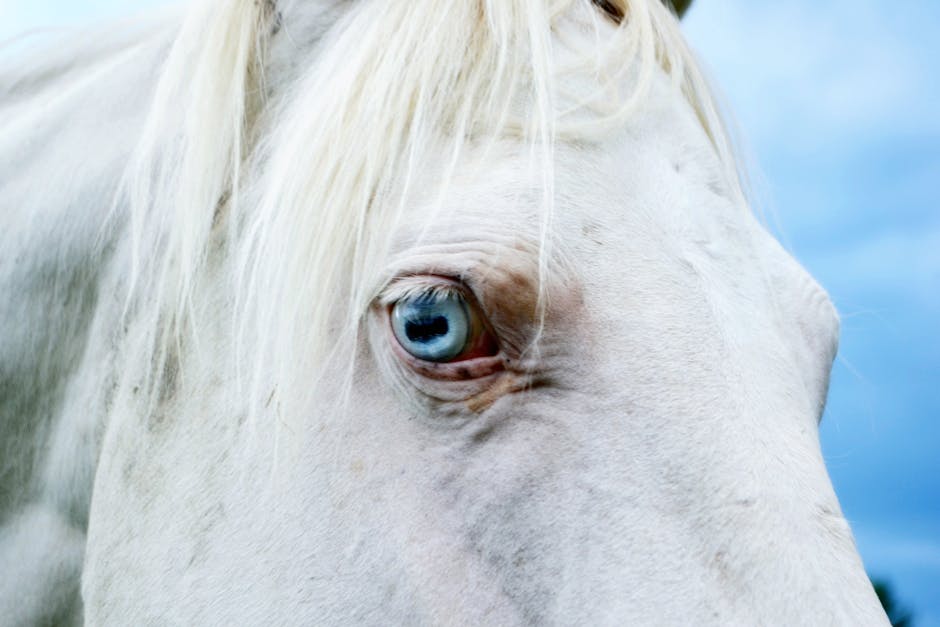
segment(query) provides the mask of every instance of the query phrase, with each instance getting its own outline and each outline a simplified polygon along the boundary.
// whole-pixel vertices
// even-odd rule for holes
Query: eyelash
[[[471,298],[470,290],[466,288],[460,280],[452,277],[432,275],[409,275],[393,281],[381,294],[379,301],[383,307],[391,307],[401,300],[426,296],[440,297],[457,296],[465,299],[469,302],[476,302],[476,299]],[[434,279],[436,283],[431,283],[428,279]]]

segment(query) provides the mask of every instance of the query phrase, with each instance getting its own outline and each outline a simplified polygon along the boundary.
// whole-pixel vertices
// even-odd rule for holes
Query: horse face
[[[431,161],[409,199],[359,335],[351,389],[346,368],[328,369],[306,409],[287,416],[284,447],[268,449],[271,425],[243,424],[244,396],[230,363],[232,297],[223,278],[210,275],[200,299],[207,311],[200,338],[220,359],[191,360],[159,410],[140,421],[116,399],[97,472],[83,591],[92,622],[145,622],[170,615],[179,622],[516,624],[521,623],[868,624],[882,617],[825,472],[816,433],[835,347],[838,321],[825,294],[758,224],[736,193],[690,106],[660,76],[647,103],[624,126],[599,140],[561,141],[555,146],[550,215],[546,213],[544,169],[532,164],[530,146],[507,141],[466,157],[456,176],[442,176]],[[272,390],[265,407],[276,421],[284,390]]]
[[[601,141],[556,145],[552,218],[545,220],[542,174],[531,167],[529,147],[505,142],[469,159],[443,190],[431,165],[394,238],[396,242],[359,340],[354,379],[342,413],[312,411],[280,452],[272,475],[264,438],[250,438],[232,419],[240,407],[233,380],[219,381],[216,362],[191,362],[184,383],[159,419],[113,421],[98,472],[85,576],[85,596],[92,619],[165,616],[169,606],[186,619],[220,621],[492,624],[543,623],[876,623],[881,615],[825,471],[816,435],[837,335],[837,319],[825,294],[763,229],[723,182],[723,169],[691,110],[661,85],[627,127]],[[408,335],[407,318],[426,294],[447,294],[447,303],[418,334]],[[443,333],[438,317],[461,331],[468,346],[411,345]],[[325,407],[344,396],[345,369],[338,368],[323,387]],[[229,332],[225,324],[204,331],[207,343]]]
[[[525,149],[510,147],[449,187],[441,208],[417,201],[399,236],[388,285],[370,315],[370,331],[351,421],[341,429],[359,452],[343,482],[342,500],[358,500],[376,526],[357,541],[382,543],[389,561],[373,572],[410,611],[431,612],[438,620],[570,622],[638,621],[737,623],[876,620],[878,609],[825,470],[816,435],[839,331],[837,317],[824,291],[788,256],[722,182],[722,169],[691,112],[661,90],[650,108],[623,132],[596,143],[557,146],[554,217],[547,226],[540,212],[540,182],[525,165]],[[393,327],[397,303],[443,282],[456,287],[487,339],[486,351],[434,361],[413,356]]]

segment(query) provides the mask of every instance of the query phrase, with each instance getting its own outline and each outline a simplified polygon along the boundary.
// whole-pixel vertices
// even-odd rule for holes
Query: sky
[[[687,37],[721,92],[740,136],[758,206],[774,232],[829,292],[841,313],[842,335],[821,435],[824,456],[845,514],[851,524],[870,575],[890,581],[900,602],[913,612],[917,627],[940,627],[940,70],[940,3],[935,0],[874,1],[847,0],[766,2],[747,0],[695,0],[683,24]],[[0,41],[28,28],[68,25],[168,3],[153,0],[0,0]]]
[[[914,612],[916,626],[940,627],[940,75],[935,66],[940,57],[940,4],[934,0],[881,1],[803,0],[758,3],[751,0],[696,0],[686,18],[685,33],[724,95],[753,164],[755,195],[778,236],[829,292],[842,315],[841,339],[821,434],[824,455],[846,517],[850,521],[869,574],[891,581],[900,600]]]

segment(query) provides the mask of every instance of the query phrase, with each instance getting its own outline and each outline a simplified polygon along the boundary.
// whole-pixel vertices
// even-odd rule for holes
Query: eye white
[[[430,293],[399,300],[392,308],[391,317],[392,330],[397,340],[406,351],[415,357],[426,361],[437,362],[446,362],[464,352],[470,338],[470,318],[465,300],[457,294],[440,294]]]

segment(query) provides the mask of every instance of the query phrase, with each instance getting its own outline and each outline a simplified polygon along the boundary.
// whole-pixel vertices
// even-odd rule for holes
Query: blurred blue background
[[[899,600],[913,612],[915,626],[940,627],[940,68],[940,1],[907,0],[903,2],[695,0],[686,18],[685,33],[726,97],[754,163],[756,194],[778,236],[830,293],[842,316],[841,342],[821,432],[823,451],[845,514],[850,521],[868,571],[874,577],[890,581]]]
[[[901,604],[911,610],[918,627],[940,627],[940,68],[940,1],[860,2],[856,0],[763,2],[748,0],[695,0],[684,22],[687,36],[722,92],[743,139],[760,208],[778,236],[828,290],[842,313],[842,340],[821,432],[824,454],[846,516],[850,521],[870,575],[890,581]],[[0,41],[31,27],[68,25],[168,3],[160,0],[0,0]]]

